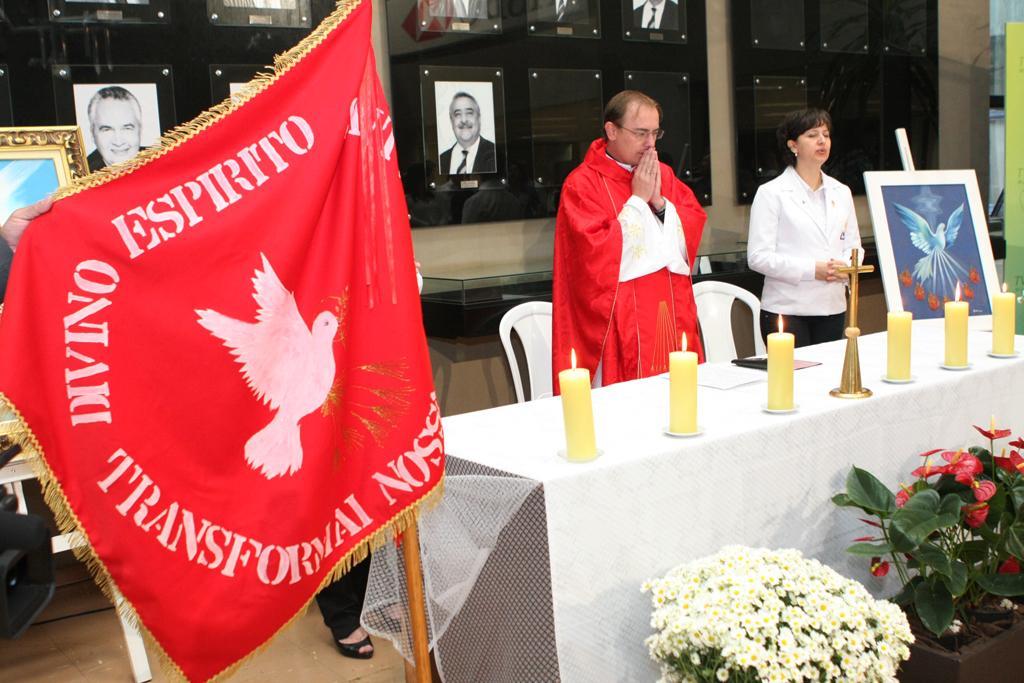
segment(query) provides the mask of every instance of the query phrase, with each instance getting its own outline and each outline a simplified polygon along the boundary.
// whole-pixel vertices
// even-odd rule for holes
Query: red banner
[[[297,47],[278,58],[274,72],[256,79],[238,95],[164,137],[163,146],[78,182],[49,213],[33,222],[17,249],[0,329],[0,391],[22,419],[21,441],[43,455],[43,486],[64,530],[81,530],[89,544],[83,551],[103,587],[117,587],[164,652],[189,679],[204,680],[228,672],[300,613],[320,587],[405,525],[443,477],[443,443],[422,326],[409,229],[387,108],[377,79],[370,42],[371,2],[342,2],[339,9]]]

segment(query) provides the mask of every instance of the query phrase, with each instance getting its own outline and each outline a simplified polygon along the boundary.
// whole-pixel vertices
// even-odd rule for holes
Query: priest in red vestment
[[[661,134],[662,107],[642,92],[626,90],[613,97],[605,108],[603,138],[593,141],[582,164],[570,174],[563,185],[556,225],[553,294],[553,354],[554,388],[558,392],[557,372],[570,366],[570,349],[575,349],[578,366],[591,369],[595,387],[667,372],[669,352],[679,349],[684,332],[689,350],[696,350],[703,362],[690,274],[693,267],[706,216],[691,190],[658,160],[655,145]]]

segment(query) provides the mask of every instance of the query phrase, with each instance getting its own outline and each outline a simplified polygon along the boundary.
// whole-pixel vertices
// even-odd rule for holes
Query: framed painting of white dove
[[[944,315],[944,303],[958,296],[969,304],[970,315],[991,315],[991,296],[1000,290],[995,266],[984,208],[974,172],[969,170],[943,171],[895,171],[869,172],[864,175],[888,311],[911,311],[915,319],[938,318]]]

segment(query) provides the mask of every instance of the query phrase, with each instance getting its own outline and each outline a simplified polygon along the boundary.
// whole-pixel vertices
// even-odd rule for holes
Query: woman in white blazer
[[[786,331],[794,333],[796,347],[840,339],[844,330],[847,276],[836,271],[837,267],[850,264],[851,249],[862,247],[850,188],[821,172],[822,165],[828,160],[831,147],[831,118],[825,110],[810,109],[789,113],[777,130],[780,151],[787,165],[783,174],[758,188],[751,210],[747,254],[749,268],[765,276],[761,305],[761,326],[764,336],[777,329],[777,317],[782,314]]]

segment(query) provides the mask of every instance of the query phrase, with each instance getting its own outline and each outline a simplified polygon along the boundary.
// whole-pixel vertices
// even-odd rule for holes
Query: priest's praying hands
[[[665,207],[665,201],[661,193],[661,173],[656,150],[652,147],[644,152],[639,163],[634,170],[631,185],[633,194],[652,206],[654,210],[660,212]]]

